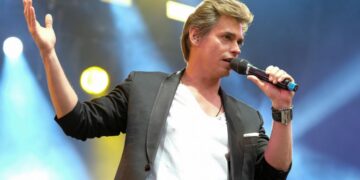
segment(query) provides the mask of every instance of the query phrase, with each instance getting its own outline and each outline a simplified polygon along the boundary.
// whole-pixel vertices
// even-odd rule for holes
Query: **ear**
[[[189,39],[191,43],[191,44],[196,46],[199,45],[201,39],[200,34],[198,28],[191,27],[189,30]]]

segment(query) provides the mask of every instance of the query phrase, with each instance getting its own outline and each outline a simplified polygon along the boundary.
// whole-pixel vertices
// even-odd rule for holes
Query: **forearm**
[[[76,104],[78,98],[75,92],[71,86],[61,66],[55,50],[55,49],[49,52],[40,52],[41,56],[42,56],[45,69],[48,86],[49,91],[52,103],[58,118],[61,118],[72,110]]]
[[[292,161],[292,130],[291,121],[289,124],[285,125],[275,121],[273,121],[273,124],[272,131],[268,145],[265,151],[265,159],[270,165],[279,170],[287,171]]]

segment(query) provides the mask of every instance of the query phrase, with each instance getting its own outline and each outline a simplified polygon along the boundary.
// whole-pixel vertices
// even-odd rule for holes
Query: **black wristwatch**
[[[292,110],[292,105],[290,108],[282,109],[276,109],[272,107],[271,110],[272,108],[272,116],[273,120],[281,123],[284,125],[287,125],[292,119],[293,115]]]

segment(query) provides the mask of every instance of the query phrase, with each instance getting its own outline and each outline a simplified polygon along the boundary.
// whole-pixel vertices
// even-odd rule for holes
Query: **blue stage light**
[[[0,163],[0,179],[90,179],[89,175],[81,158],[75,148],[69,142],[69,138],[65,136],[54,120],[54,113],[46,95],[40,87],[38,82],[27,63],[27,61],[22,54],[16,60],[16,64],[6,56],[0,72]]]
[[[114,30],[118,32],[118,36],[114,38],[118,40],[119,63],[121,69],[120,73],[121,73],[120,77],[126,77],[130,72],[135,70],[146,71],[156,71],[171,72],[170,68],[166,64],[161,52],[157,47],[152,38],[138,8],[135,6],[125,7],[121,7],[114,5],[109,5],[112,13],[115,28]]]

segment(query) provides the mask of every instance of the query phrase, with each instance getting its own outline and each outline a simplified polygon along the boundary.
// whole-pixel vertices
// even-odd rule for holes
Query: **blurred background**
[[[260,68],[264,68],[270,65],[277,65],[293,75],[300,87],[295,97],[293,126],[294,140],[293,167],[288,179],[292,180],[315,179],[338,180],[360,180],[360,143],[356,137],[360,128],[360,10],[360,1],[356,0],[339,1],[335,0],[295,0],[291,1],[275,0],[270,1],[252,0],[244,0],[255,16],[254,22],[247,33],[241,56]],[[124,135],[80,141],[67,137],[53,120],[54,112],[50,102],[43,65],[37,49],[28,32],[23,15],[22,0],[0,0],[0,93],[0,179],[113,179],[121,156]],[[200,0],[151,0],[33,0],[38,19],[43,25],[45,13],[52,13],[54,20],[54,26],[57,37],[57,51],[63,67],[72,85],[79,95],[80,100],[87,100],[107,93],[124,79],[133,70],[173,72],[183,68],[185,64],[182,57],[179,41],[184,18]],[[271,105],[268,99],[250,82],[242,76],[232,73],[221,82],[226,92],[260,110],[265,120],[265,126],[269,136],[271,131]]]

